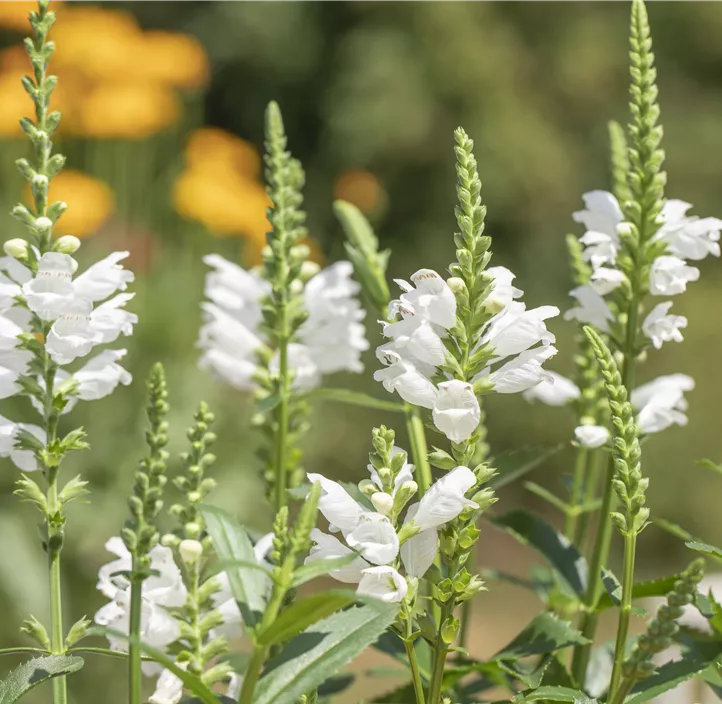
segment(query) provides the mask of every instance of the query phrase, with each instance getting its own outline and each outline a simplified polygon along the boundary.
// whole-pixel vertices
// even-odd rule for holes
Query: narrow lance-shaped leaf
[[[12,671],[8,675],[0,684],[0,704],[12,704],[17,701],[36,686],[52,678],[71,674],[81,669],[84,663],[83,658],[77,656],[61,655],[49,655],[32,659],[20,665]]]

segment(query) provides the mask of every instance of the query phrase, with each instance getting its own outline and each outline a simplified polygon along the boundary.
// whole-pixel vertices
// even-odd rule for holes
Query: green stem
[[[453,612],[453,608],[446,604],[442,611],[434,652],[433,667],[429,692],[428,704],[440,704],[441,700],[443,679],[448,648],[442,637],[441,630],[446,620]]]
[[[623,704],[627,696],[635,683],[635,680],[630,678],[624,678],[621,683],[614,696],[609,698],[609,704]],[[695,697],[694,702],[699,700]]]
[[[637,536],[635,530],[631,529],[625,537],[625,546],[622,591],[622,598],[619,613],[617,635],[614,653],[613,667],[610,686],[610,692],[614,693],[611,699],[614,702],[620,683],[622,668],[626,652],[626,644],[632,605],[632,597],[634,582],[634,572]],[[629,524],[632,518],[627,518]]]
[[[433,481],[430,464],[428,458],[428,449],[425,432],[420,409],[406,402],[405,407],[407,431],[410,439],[413,460],[416,470],[416,479],[419,489],[419,496],[422,496],[429,488]]]
[[[44,655],[51,654],[47,650],[38,648],[30,647],[17,647],[15,648],[0,649],[0,656],[7,655],[23,654],[30,653]]]
[[[276,513],[286,505],[287,463],[286,453],[289,418],[289,390],[290,386],[288,382],[288,344],[289,340],[287,308],[285,301],[279,304],[278,322],[279,328],[279,389],[280,401],[277,414],[278,422],[276,439],[275,506]]]
[[[142,595],[143,581],[133,577],[131,581],[131,592],[129,622],[129,632],[130,640],[128,658],[129,704],[141,704],[142,698],[142,684],[140,639],[142,604]],[[136,569],[136,557],[134,556],[133,573]]]
[[[588,506],[594,501],[597,491],[599,480],[599,476],[603,466],[606,455],[600,451],[592,451],[589,469],[584,488],[583,505]],[[586,551],[585,546],[587,540],[591,515],[591,511],[585,511],[581,514],[578,533],[576,537],[576,544],[583,555]]]
[[[577,454],[571,490],[570,509],[566,515],[564,535],[574,544],[577,533],[579,514],[578,510],[583,501],[583,495],[587,473],[588,459],[589,451],[582,447],[577,450]]]
[[[421,678],[418,662],[414,645],[411,641],[405,640],[404,642],[411,669],[413,683],[416,699],[416,704],[426,704],[424,694],[423,684]]]
[[[253,695],[265,661],[266,653],[266,647],[256,643],[253,650],[251,659],[244,675],[242,688],[238,702],[238,704],[253,704]]]

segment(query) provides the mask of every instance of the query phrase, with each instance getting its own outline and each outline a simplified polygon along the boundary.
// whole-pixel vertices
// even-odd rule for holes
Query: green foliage
[[[84,666],[84,660],[78,656],[60,655],[47,655],[30,660],[20,665],[9,674],[5,679],[0,682],[0,704],[12,704],[20,699],[29,691],[38,685],[52,678],[63,676],[76,672]]]
[[[384,399],[379,399],[367,394],[348,389],[336,388],[320,388],[314,390],[307,395],[311,399],[316,399],[332,401],[361,407],[394,412],[404,412],[404,407],[402,404]]]
[[[534,655],[551,653],[561,649],[587,642],[585,638],[567,622],[548,612],[545,612],[534,618],[529,625],[506,646],[494,656],[493,660],[513,661]]]

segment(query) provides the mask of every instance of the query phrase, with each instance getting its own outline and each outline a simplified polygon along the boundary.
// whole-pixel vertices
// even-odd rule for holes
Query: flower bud
[[[189,565],[195,564],[199,560],[203,553],[203,547],[201,543],[194,539],[186,539],[181,541],[178,549],[182,560]]]
[[[389,467],[384,466],[377,470],[378,475],[381,480],[383,484],[387,484],[392,478],[393,472]]]
[[[43,174],[36,173],[32,178],[32,185],[36,187],[44,187],[48,186],[49,181],[47,176]]]
[[[294,279],[291,283],[290,288],[291,294],[299,295],[303,293],[304,287],[303,282],[299,279]]]
[[[161,544],[166,547],[173,548],[177,548],[181,542],[177,535],[171,534],[165,534],[161,540]]]
[[[34,225],[38,232],[40,233],[49,231],[52,228],[53,224],[49,217],[41,216],[35,219]]]
[[[400,487],[397,490],[393,502],[393,509],[396,514],[400,513],[406,505],[418,492],[418,485],[413,479],[402,483]]]
[[[442,639],[447,645],[451,644],[455,640],[460,627],[460,621],[450,616],[444,623],[441,630],[441,635]]]
[[[379,491],[377,486],[372,480],[366,479],[361,481],[358,485],[359,489],[364,495],[369,497]]]
[[[633,231],[633,227],[631,223],[627,222],[622,222],[616,225],[616,233],[621,237],[627,236],[631,235]]]
[[[303,282],[307,282],[320,271],[320,266],[316,262],[308,261],[304,261],[302,265],[300,270],[299,277]]]
[[[468,294],[468,290],[466,285],[462,278],[453,276],[447,280],[447,284],[454,294]]]
[[[394,500],[392,496],[384,492],[380,492],[376,491],[370,498],[371,502],[378,513],[387,516],[391,513],[394,505]]]
[[[57,239],[54,244],[54,250],[66,254],[73,254],[80,248],[81,242],[77,237],[70,235],[64,235]]]
[[[27,241],[21,238],[15,238],[5,242],[3,246],[5,253],[9,256],[19,260],[23,260],[27,258],[28,252],[28,245]]]
[[[201,532],[201,526],[197,523],[191,522],[185,525],[185,530],[188,535],[196,538],[200,536]]]

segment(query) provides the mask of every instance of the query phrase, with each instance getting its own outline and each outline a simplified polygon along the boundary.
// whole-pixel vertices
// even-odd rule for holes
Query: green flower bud
[[[449,616],[444,623],[441,630],[441,636],[444,643],[450,645],[456,639],[460,626],[460,621],[457,619]]]
[[[6,254],[11,257],[19,260],[23,260],[27,259],[29,247],[28,242],[21,238],[15,238],[5,242],[3,248]]]

